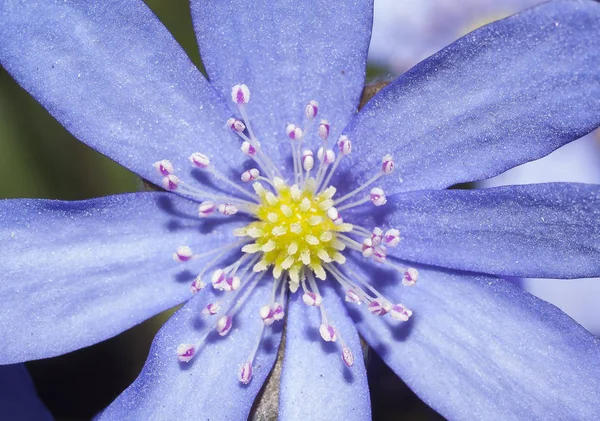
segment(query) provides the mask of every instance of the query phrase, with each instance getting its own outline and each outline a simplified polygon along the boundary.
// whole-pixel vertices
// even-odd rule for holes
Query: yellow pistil
[[[254,265],[253,270],[258,273],[272,267],[274,277],[279,278],[283,271],[288,271],[290,279],[290,287],[294,292],[298,287],[303,268],[308,268],[320,279],[324,280],[326,276],[323,264],[332,262],[345,263],[345,258],[340,252],[346,246],[337,239],[337,233],[351,231],[352,224],[344,223],[337,225],[328,216],[327,210],[333,206],[331,198],[335,193],[335,188],[330,187],[319,193],[315,193],[316,187],[315,179],[309,178],[301,189],[296,185],[289,186],[280,179],[274,178],[276,194],[259,186],[255,186],[255,190],[260,198],[260,204],[256,212],[257,221],[252,222],[244,228],[235,231],[237,236],[249,236],[255,241],[243,247],[242,251],[246,253],[262,253],[260,260]]]

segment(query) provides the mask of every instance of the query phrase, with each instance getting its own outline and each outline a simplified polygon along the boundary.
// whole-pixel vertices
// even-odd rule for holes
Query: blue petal
[[[23,199],[0,201],[0,238],[3,245],[0,253],[3,275],[0,285],[0,341],[2,345],[0,363],[4,364],[54,356],[96,343],[113,336],[158,313],[186,300],[191,294],[189,288],[198,265],[183,266],[172,261],[172,253],[182,244],[190,245],[195,252],[207,250],[226,241],[224,233],[230,226],[221,224],[211,227],[194,220],[195,205],[174,195],[158,193],[138,193],[77,202]],[[216,233],[210,237],[204,237],[211,229]]]
[[[588,133],[600,125],[600,4],[592,1],[557,1],[550,2],[501,21],[497,21],[471,33],[416,66],[379,93],[361,111],[345,131],[355,142],[355,151],[352,155],[353,173],[359,177],[365,171],[370,176],[382,154],[388,152],[395,156],[398,170],[381,182],[392,192],[445,187],[458,183],[491,177],[519,164],[542,157],[555,149]]]
[[[508,186],[478,190],[435,190],[403,193],[392,196],[381,211],[363,216],[355,215],[364,226],[378,225],[400,229],[402,240],[400,245],[389,252],[401,259],[457,269],[510,276],[562,278],[592,277],[600,275],[600,185],[569,183],[549,183],[518,186]]]
[[[294,294],[290,299],[286,329],[285,351],[280,391],[280,419],[285,421],[290,420],[333,420],[338,419],[351,420],[370,419],[371,413],[368,385],[360,341],[355,327],[347,313],[344,305],[333,289],[324,287],[327,291],[323,303],[329,321],[343,337],[354,356],[354,365],[350,368],[346,367],[340,356],[341,345],[339,338],[337,343],[323,341],[319,333],[321,319],[318,308],[310,308],[302,302],[301,293]]]
[[[38,397],[34,385],[23,363],[14,365],[0,365],[0,413],[3,419],[9,420],[32,421],[50,421],[54,419]]]
[[[486,187],[510,184],[521,184],[560,181],[600,183],[600,133],[600,129],[593,133],[561,148],[546,157],[510,170],[492,179],[483,181],[479,184]],[[585,328],[596,335],[600,335],[600,314],[598,310],[597,298],[600,294],[600,278],[590,278],[565,281],[554,279],[524,279],[516,280],[517,284],[524,288],[529,292],[555,305],[572,317]]]
[[[149,357],[140,375],[133,384],[120,395],[100,416],[99,420],[121,420],[128,419],[159,420],[172,419],[175,413],[177,419],[243,420],[247,418],[255,398],[275,362],[281,336],[280,326],[274,325],[275,329],[267,328],[255,360],[252,381],[245,386],[238,382],[238,368],[245,362],[258,340],[263,324],[258,315],[258,309],[270,299],[271,285],[263,280],[234,319],[232,331],[223,339],[213,332],[208,338],[208,342],[196,355],[192,361],[185,363],[178,363],[176,349],[180,343],[193,343],[200,338],[203,328],[214,322],[219,315],[206,319],[199,313],[209,303],[220,299],[225,310],[221,295],[216,295],[212,289],[206,288],[175,314],[163,327],[154,340]]]
[[[230,101],[232,85],[243,83],[249,87],[251,93],[248,111],[253,128],[269,153],[273,154],[275,145],[280,144],[282,156],[289,156],[289,146],[285,131],[286,124],[293,123],[303,127],[305,105],[312,99],[319,102],[319,116],[328,120],[333,125],[331,134],[334,140],[356,111],[364,83],[366,56],[371,32],[373,8],[372,0],[345,2],[286,0],[254,2],[250,5],[245,0],[191,1],[192,15],[203,61],[212,84]],[[317,139],[315,126],[307,139]]]
[[[6,0],[1,7],[0,34],[0,62],[19,83],[77,138],[147,179],[161,182],[151,164],[162,159],[170,159],[178,171],[188,167],[187,157],[198,149],[209,156],[220,157],[239,148],[239,143],[225,126],[229,113],[226,106],[166,29],[142,1],[112,0],[97,2],[20,1]],[[223,165],[239,166],[243,159],[242,153],[229,153],[226,159],[215,159],[224,171]]]
[[[395,372],[428,404],[448,419],[521,419],[525,413],[529,419],[598,419],[600,404],[600,341],[555,307],[535,297],[506,281],[490,277],[419,267],[420,277],[416,286],[403,291],[393,274],[370,272],[371,278],[390,299],[402,302],[415,313],[409,322],[399,325],[388,319],[371,315],[363,308],[356,320],[361,334]]]

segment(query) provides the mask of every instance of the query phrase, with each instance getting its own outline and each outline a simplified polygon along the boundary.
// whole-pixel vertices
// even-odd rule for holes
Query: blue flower
[[[139,1],[114,0],[97,3],[5,0],[2,6],[0,58],[4,67],[75,136],[141,176],[173,192],[147,192],[76,202],[7,199],[0,204],[3,272],[0,317],[1,363],[8,364],[61,354],[104,340],[165,309],[187,300],[157,335],[142,373],[101,415],[99,419],[166,419],[173,418],[244,419],[275,360],[282,333],[279,316],[286,311],[286,338],[280,397],[280,419],[369,419],[370,409],[365,369],[360,353],[359,333],[426,403],[448,418],[506,419],[520,416],[589,419],[599,416],[600,343],[564,313],[501,279],[510,276],[565,278],[599,276],[600,188],[594,185],[558,183],[475,190],[444,190],[453,184],[487,178],[544,155],[600,126],[600,5],[591,1],[554,1],[475,31],[410,70],[377,95],[357,114],[372,16],[372,2],[268,2],[216,1],[192,2],[192,16],[210,83],[206,81],[154,15]],[[318,175],[319,159],[337,190],[313,195],[306,174]],[[347,204],[339,200],[369,180],[373,180]],[[236,180],[255,181],[257,196]],[[318,135],[338,142],[330,152]],[[196,278],[205,263],[214,275]],[[311,155],[302,149],[321,146],[324,152]]]

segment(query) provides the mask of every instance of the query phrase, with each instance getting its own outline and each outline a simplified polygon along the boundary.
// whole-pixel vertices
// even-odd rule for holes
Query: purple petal
[[[355,152],[351,156],[355,176],[369,177],[380,156],[389,151],[396,157],[398,170],[382,182],[391,192],[445,187],[458,183],[491,177],[519,164],[542,157],[555,149],[588,133],[600,125],[600,4],[592,1],[557,1],[548,3],[486,26],[469,34],[413,68],[375,96],[361,111],[345,131],[355,142]]]
[[[331,124],[333,140],[356,112],[364,81],[366,56],[371,31],[373,2],[369,0],[347,2],[280,0],[248,3],[242,0],[210,1],[191,1],[191,9],[202,58],[212,84],[231,102],[231,87],[237,84],[247,84],[251,93],[248,111],[252,125],[267,153],[274,154],[274,146],[280,143],[283,156],[289,156],[289,146],[285,132],[286,124],[291,123],[303,126],[305,105],[315,99],[319,104],[319,118],[326,118]],[[308,139],[316,141],[316,127],[313,126]]]
[[[399,229],[402,240],[397,249],[390,249],[389,253],[401,259],[457,269],[510,276],[563,278],[592,277],[600,275],[600,186],[574,183],[549,183],[518,186],[508,186],[478,190],[436,190],[404,193],[393,196],[381,212],[355,216],[366,226],[373,224]]]
[[[318,308],[310,308],[302,302],[301,292],[294,294],[290,299],[286,329],[285,352],[280,391],[280,420],[289,420],[370,419],[371,413],[368,385],[360,341],[356,328],[347,314],[344,305],[333,289],[326,287],[327,294],[322,302],[329,320],[346,342],[354,357],[354,365],[348,369],[341,358],[341,342],[339,337],[337,343],[323,341],[319,333],[319,327],[322,322]]]
[[[33,383],[23,363],[13,365],[0,365],[0,411],[2,418],[8,420],[31,421],[52,421],[53,417],[38,397]]]
[[[442,271],[420,267],[420,278],[416,286],[403,290],[393,273],[370,273],[371,278],[389,299],[402,302],[414,312],[409,322],[399,324],[389,319],[373,316],[363,309],[356,320],[361,334],[395,372],[428,404],[448,419],[520,419],[524,414],[533,419],[596,419],[600,405],[600,341],[555,307],[535,297],[506,281],[486,276]]]
[[[188,299],[191,295],[189,287],[194,277],[201,268],[197,263],[179,264],[173,261],[172,255],[179,245],[189,245],[196,253],[208,250],[231,240],[224,233],[232,227],[228,224],[211,226],[195,219],[195,204],[181,199],[174,195],[158,193],[137,193],[76,202],[25,199],[0,201],[0,237],[3,247],[0,253],[4,275],[0,284],[0,341],[2,345],[0,363],[4,364],[54,356],[99,342],[115,335],[156,314]],[[210,238],[204,235],[214,231]]]
[[[258,313],[260,306],[267,303],[271,292],[271,284],[263,280],[233,320],[233,328],[227,336],[221,338],[213,332],[208,338],[208,343],[196,353],[193,360],[187,363],[179,363],[175,349],[182,343],[193,343],[199,339],[204,328],[214,322],[221,315],[207,317],[201,315],[201,311],[207,304],[223,297],[215,294],[211,288],[202,291],[176,313],[163,327],[154,340],[149,357],[140,375],[133,384],[120,395],[100,416],[99,420],[126,419],[172,419],[174,413],[178,419],[205,419],[242,420],[247,418],[255,398],[275,361],[281,336],[280,326],[267,328],[254,363],[253,377],[248,385],[242,385],[238,380],[238,368],[246,361],[257,342],[263,325]]]
[[[159,184],[160,179],[152,165],[162,159],[170,159],[178,172],[188,168],[187,156],[198,150],[217,159],[222,171],[228,169],[222,165],[240,166],[243,155],[237,151],[239,143],[225,126],[229,113],[226,106],[166,29],[142,1],[109,0],[100,2],[16,1],[8,0],[3,2],[0,26],[0,62],[19,83],[77,138],[147,179]]]

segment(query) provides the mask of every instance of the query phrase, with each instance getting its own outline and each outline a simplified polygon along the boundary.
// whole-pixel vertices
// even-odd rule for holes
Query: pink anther
[[[176,190],[181,183],[181,180],[176,176],[172,174],[169,174],[162,179],[162,185],[165,190],[173,191]]]
[[[217,333],[221,336],[224,336],[228,334],[232,327],[232,319],[231,317],[226,315],[227,316],[223,316],[217,321],[216,328]]]
[[[245,124],[240,120],[234,118],[230,118],[227,120],[227,124],[234,132],[239,133],[243,132],[246,128]]]
[[[347,289],[345,295],[345,301],[348,302],[357,304],[361,302],[360,296],[353,290],[351,289]]]
[[[307,105],[305,109],[305,114],[307,118],[311,120],[317,116],[318,112],[318,102],[313,100],[311,100]]]
[[[155,162],[153,166],[160,174],[166,177],[174,172],[174,169],[170,161],[166,160],[160,160],[162,161]]]
[[[414,286],[418,280],[419,274],[417,270],[417,269],[410,267],[412,268],[407,268],[403,276],[402,284],[406,286]]]
[[[372,257],[374,252],[372,239],[368,238],[367,238],[363,240],[362,245],[362,250],[361,250],[363,257],[368,258]]]
[[[302,136],[303,133],[301,128],[298,127],[294,124],[288,124],[286,128],[286,133],[289,139],[294,140],[299,140]]]
[[[374,205],[377,206],[381,206],[386,204],[387,202],[387,198],[386,198],[384,190],[378,187],[373,187],[375,188],[372,188],[369,194],[369,198]]]
[[[231,204],[222,204],[218,206],[218,211],[222,214],[227,216],[234,215],[238,212],[238,208],[235,206]]]
[[[194,345],[190,344],[180,344],[177,348],[176,352],[178,357],[178,360],[182,362],[189,362],[193,357],[195,353],[195,349]]]
[[[241,176],[241,180],[244,182],[248,182],[256,180],[260,176],[260,172],[257,168],[253,168],[251,169],[243,172]]]
[[[275,321],[274,316],[273,309],[268,305],[263,305],[259,310],[259,314],[262,320],[265,325],[270,325]]]
[[[275,321],[279,321],[283,319],[285,314],[282,305],[276,302],[272,304],[273,313],[273,317]]]
[[[383,301],[379,299],[375,299],[370,302],[368,306],[368,310],[374,315],[381,316],[385,315],[391,307],[388,303],[384,303]]]
[[[231,97],[233,102],[240,105],[247,104],[250,98],[250,92],[248,87],[244,84],[237,84],[232,87]]]
[[[342,135],[338,140],[337,144],[341,154],[345,156],[349,155],[351,153],[352,147],[350,139],[346,135]]]
[[[328,165],[334,162],[335,160],[335,154],[333,150],[329,149],[325,150],[322,146],[318,151],[317,155],[318,159],[324,163],[324,164]]]
[[[187,246],[179,246],[176,251],[173,255],[173,259],[176,261],[181,262],[186,262],[190,260],[193,256],[193,253],[191,248]]]
[[[388,154],[389,155],[385,155],[382,159],[381,171],[385,174],[389,174],[389,173],[393,172],[395,164],[394,163],[392,156]]]
[[[376,262],[381,263],[385,261],[387,256],[387,251],[386,247],[382,245],[378,245],[373,248],[373,258]]]
[[[246,155],[252,157],[256,155],[257,151],[255,147],[247,141],[244,141],[241,146],[241,151]]]
[[[395,247],[399,244],[401,239],[399,230],[395,229],[389,229],[385,234],[383,237],[383,240],[386,245],[390,247]]]
[[[330,125],[328,121],[326,120],[321,120],[318,129],[318,133],[320,137],[324,140],[327,140],[329,136],[330,132]]]
[[[321,324],[320,329],[319,327],[319,332],[323,340],[327,341],[328,342],[335,342],[337,339],[336,331],[334,327],[332,325],[326,324]]]
[[[210,164],[210,159],[205,155],[201,153],[197,152],[195,152],[189,157],[189,161],[191,162],[194,167],[203,169],[208,167]]]
[[[217,206],[214,202],[210,201],[204,201],[199,205],[198,209],[198,213],[199,217],[203,218],[209,216],[214,213],[217,208]]]
[[[252,363],[248,361],[241,366],[238,373],[238,378],[241,383],[245,385],[249,384],[252,378],[253,370]]]
[[[402,304],[396,304],[392,306],[390,313],[390,317],[391,317],[395,320],[404,321],[408,321],[408,320],[412,315],[412,311],[408,309]]]
[[[314,293],[310,291],[308,291],[303,294],[303,301],[306,305],[311,306],[319,307],[322,303],[322,296],[319,294]]]
[[[218,302],[216,303],[210,303],[202,310],[202,314],[206,315],[207,316],[212,316],[217,314],[221,308],[221,306]]]
[[[371,240],[373,245],[377,245],[381,243],[383,236],[383,232],[380,228],[376,227],[375,227],[372,232]]]
[[[206,284],[201,280],[200,276],[199,276],[195,278],[190,287],[191,292],[194,294],[195,294],[205,288]]]
[[[354,360],[353,354],[349,348],[345,346],[342,348],[342,352],[341,357],[346,366],[351,367],[353,366]]]

